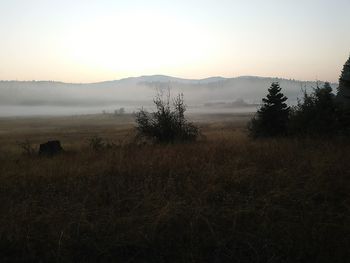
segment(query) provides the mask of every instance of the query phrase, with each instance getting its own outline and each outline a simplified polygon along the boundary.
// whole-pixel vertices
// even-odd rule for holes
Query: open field
[[[0,119],[0,262],[280,262],[347,262],[350,254],[350,140],[346,138],[322,139],[274,139],[254,141],[246,136],[245,127],[250,115],[220,115],[190,115],[201,128],[204,136],[197,143],[166,145],[137,144],[133,139],[133,117],[128,115],[114,118],[107,116],[85,116],[73,117]],[[54,158],[43,158],[23,155],[15,142],[29,140],[34,146],[51,139],[60,139],[66,152]],[[114,147],[96,152],[89,147],[88,140],[95,134],[115,143]]]
[[[83,147],[88,144],[88,139],[96,135],[100,136],[116,143],[120,143],[130,141],[134,135],[133,128],[135,124],[133,115],[127,114],[120,116],[115,116],[110,113],[105,115],[84,115],[60,117],[29,117],[7,118],[0,118],[0,149],[10,152],[18,153],[20,149],[16,144],[25,140],[29,140],[33,145],[37,145],[46,141],[56,139],[61,140],[65,149],[75,149]],[[189,115],[190,120],[199,125],[205,135],[215,134],[225,129],[245,129],[247,122],[251,116],[249,113],[243,114],[207,114]]]

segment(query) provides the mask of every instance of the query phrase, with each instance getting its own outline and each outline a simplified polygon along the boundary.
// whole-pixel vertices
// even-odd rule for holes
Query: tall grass
[[[157,145],[122,144],[110,150],[95,152],[82,145],[54,158],[48,158],[0,154],[0,257],[2,262],[197,262],[347,262],[350,255],[350,142],[345,140],[297,139],[271,139],[260,141],[249,140],[243,132],[211,131],[207,140],[191,144]]]

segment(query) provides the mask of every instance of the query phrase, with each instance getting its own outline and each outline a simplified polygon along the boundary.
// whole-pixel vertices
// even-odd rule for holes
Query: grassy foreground
[[[207,138],[193,144],[159,145],[140,145],[124,140],[130,132],[130,126],[88,129],[82,124],[77,128],[47,129],[32,134],[32,130],[17,132],[3,130],[1,135],[0,168],[0,262],[7,262],[343,262],[348,262],[350,251],[350,141],[343,139],[324,140],[318,139],[275,139],[259,141],[249,140],[241,128],[230,125],[211,124],[202,128]],[[22,156],[15,148],[11,148],[15,141],[29,137],[36,141],[58,136],[67,152],[54,158],[45,158]],[[115,148],[98,152],[90,150],[84,138],[94,132],[119,142]]]

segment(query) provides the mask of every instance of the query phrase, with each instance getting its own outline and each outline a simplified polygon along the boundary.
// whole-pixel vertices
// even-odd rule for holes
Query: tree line
[[[250,136],[254,138],[264,137],[285,136],[319,136],[346,135],[350,133],[350,57],[345,64],[342,71],[339,82],[339,86],[337,90],[337,94],[333,94],[330,83],[326,82],[321,88],[319,85],[309,94],[305,91],[302,99],[298,101],[297,105],[293,107],[289,107],[286,103],[287,99],[281,91],[281,88],[277,82],[272,84],[268,91],[268,95],[262,99],[263,104],[249,123],[248,128]]]
[[[343,68],[340,78],[337,94],[333,93],[330,83],[326,82],[322,87],[318,84],[310,94],[304,91],[303,98],[298,100],[297,105],[291,107],[287,105],[287,97],[281,92],[281,88],[278,82],[274,82],[268,90],[267,97],[262,99],[262,105],[255,115],[248,124],[248,131],[250,136],[254,138],[290,136],[321,136],[344,135],[350,134],[350,56]],[[136,113],[137,132],[139,137],[146,138],[159,143],[169,143],[191,141],[196,140],[200,134],[199,128],[185,118],[186,105],[182,94],[171,101],[169,90],[165,100],[162,92],[159,93],[154,100],[156,108],[156,112],[150,113],[142,109]]]

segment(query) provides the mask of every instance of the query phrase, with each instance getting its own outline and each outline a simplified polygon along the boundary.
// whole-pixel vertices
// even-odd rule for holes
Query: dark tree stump
[[[39,153],[40,156],[53,156],[58,154],[62,152],[63,151],[63,147],[62,149],[61,145],[60,141],[56,140],[52,141],[48,141],[47,143],[40,144]]]

